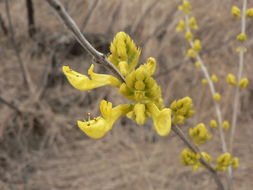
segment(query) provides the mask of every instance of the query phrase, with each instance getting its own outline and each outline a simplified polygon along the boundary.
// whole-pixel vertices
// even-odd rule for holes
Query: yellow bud
[[[203,143],[207,141],[207,140],[211,138],[211,136],[206,128],[206,126],[202,123],[201,123],[197,125],[193,128],[189,129],[189,134],[192,139],[194,143],[198,145]]]
[[[185,39],[190,40],[193,38],[193,34],[189,31],[188,30],[185,34]]]
[[[229,122],[228,121],[224,121],[222,125],[222,126],[224,130],[228,130],[230,126]]]
[[[247,87],[249,83],[249,80],[246,78],[242,78],[239,82],[239,84],[238,84],[241,89],[243,89]]]
[[[236,7],[238,6],[233,6],[231,9],[231,14],[236,18],[240,18],[241,16],[241,12],[240,8]]]
[[[204,85],[208,84],[208,80],[206,79],[202,79],[201,83]]]
[[[188,49],[187,54],[187,56],[191,58],[195,58],[196,56],[196,52],[192,49]]]
[[[211,157],[208,153],[204,152],[201,152],[201,155],[207,163],[210,163],[212,158]]]
[[[197,53],[198,52],[202,49],[200,40],[195,40],[193,46],[193,51],[194,49]]]
[[[145,105],[143,104],[135,104],[134,108],[134,112],[136,117],[135,119],[137,123],[137,124],[142,125],[144,124],[146,119],[145,114]]]
[[[242,34],[237,35],[237,40],[241,42],[245,42],[243,41],[247,40],[247,35],[244,33],[240,33]]]
[[[198,62],[194,62],[196,63],[194,64],[196,68],[202,67],[201,66],[201,62],[197,61]]]
[[[236,50],[237,53],[243,52],[246,53],[247,52],[247,48],[243,47],[237,47]]]
[[[247,17],[251,17],[252,19],[253,15],[253,8],[250,8],[246,10],[246,15]]]
[[[180,20],[177,27],[176,26],[176,31],[181,31],[185,30],[185,21],[184,20]]]
[[[214,73],[211,77],[211,79],[213,83],[217,83],[218,82],[218,78]]]
[[[227,83],[235,86],[237,84],[235,75],[234,75],[230,73],[229,73],[226,78],[226,81]]]
[[[136,81],[135,84],[135,89],[138,90],[144,90],[145,86],[144,82],[142,81]]]
[[[196,29],[194,30],[198,29],[198,27],[197,22],[195,17],[191,17],[189,20],[189,25],[191,29]]]
[[[220,93],[218,93],[216,92],[213,97],[214,100],[216,101],[220,101],[221,100],[221,96]]]
[[[182,1],[184,2],[177,8],[182,11],[186,14],[190,14],[192,9],[191,4],[190,6],[190,2],[185,0],[186,1]]]
[[[231,166],[232,164],[233,168],[238,168],[239,164],[239,159],[236,157],[235,156],[232,160]]]
[[[210,126],[214,128],[218,128],[216,127],[218,126],[216,120],[210,120]]]
[[[124,77],[125,76],[128,74],[128,65],[126,61],[120,61],[118,66],[120,71]]]

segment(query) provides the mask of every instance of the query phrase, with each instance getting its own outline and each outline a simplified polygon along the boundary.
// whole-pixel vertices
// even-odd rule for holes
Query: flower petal
[[[99,117],[95,119],[97,120],[83,121],[78,121],[77,123],[79,128],[87,135],[92,138],[99,139],[97,138],[102,138],[112,127],[112,123],[111,123],[107,121],[101,117]]]
[[[106,85],[119,86],[121,83],[118,79],[110,75],[102,74],[97,74],[93,72],[94,65],[91,65],[90,70],[89,68],[88,72],[91,77],[91,79],[87,76],[79,73],[71,69],[67,66],[63,66],[62,69],[65,75],[72,86],[80,90],[92,90],[90,89],[101,87]]]

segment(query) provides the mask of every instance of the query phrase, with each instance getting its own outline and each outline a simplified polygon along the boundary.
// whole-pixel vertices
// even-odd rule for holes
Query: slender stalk
[[[10,108],[14,110],[20,115],[22,113],[20,109],[16,106],[10,102],[6,100],[2,97],[0,95],[0,102],[4,104]]]
[[[118,70],[113,64],[109,62],[104,54],[96,50],[88,41],[81,32],[80,30],[74,21],[69,15],[66,11],[62,4],[61,4],[59,0],[46,0],[49,4],[58,14],[58,15],[67,27],[70,31],[71,30],[74,36],[77,40],[88,53],[94,57],[95,62],[101,64],[112,72],[117,78],[123,82],[125,82],[125,80],[121,73]]]
[[[234,103],[233,108],[232,122],[229,145],[229,149],[232,155],[233,147],[233,143],[235,132],[236,127],[237,123],[237,119],[239,106],[240,92],[240,88],[237,84],[235,91]],[[239,66],[237,76],[238,83],[240,81],[242,77],[244,61],[244,56],[245,52],[242,47],[241,50],[239,54]],[[241,33],[245,33],[246,27],[246,14],[247,4],[247,0],[243,0],[243,4],[241,22]]]
[[[185,136],[183,132],[177,125],[173,125],[172,129],[176,134],[185,144],[185,145],[195,153],[201,153],[201,152],[198,147],[191,143],[191,141]],[[216,171],[210,164],[206,162],[204,158],[201,155],[200,159],[200,162],[203,164],[213,177],[217,185],[219,190],[225,190],[225,189]]]
[[[10,40],[14,50],[19,64],[21,69],[21,71],[23,75],[23,79],[25,84],[32,93],[34,92],[34,87],[32,82],[31,77],[27,68],[22,59],[20,54],[16,43],[14,31],[12,22],[11,17],[9,5],[9,1],[7,0],[5,0],[5,6],[6,12],[9,28],[10,36]]]
[[[221,109],[219,104],[217,101],[213,100],[214,102],[215,109],[217,117],[219,127],[218,128],[222,146],[222,150],[224,153],[228,151],[227,146],[225,139],[224,133],[222,127],[222,118]],[[214,96],[216,92],[214,85],[212,81],[209,73],[204,63],[199,54],[200,53],[196,53],[196,59],[201,65],[201,69],[204,75],[208,82],[209,87],[211,92],[211,95]],[[186,30],[189,32],[190,32],[189,23],[189,16],[187,15],[185,15],[186,26]],[[193,39],[189,41],[191,47],[195,46],[194,45]]]

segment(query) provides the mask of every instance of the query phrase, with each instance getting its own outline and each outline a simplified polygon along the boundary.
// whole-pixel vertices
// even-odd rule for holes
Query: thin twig
[[[11,17],[9,5],[9,1],[7,0],[5,0],[6,9],[6,13],[9,26],[10,36],[10,40],[14,50],[19,64],[21,69],[22,75],[23,73],[23,79],[25,84],[28,88],[30,92],[33,92],[34,88],[33,89],[33,84],[29,73],[27,68],[23,62],[23,61],[20,54],[15,40],[15,36],[13,26],[11,19]]]
[[[93,57],[96,62],[97,63],[101,64],[112,72],[117,78],[123,82],[125,82],[125,80],[121,73],[118,70],[113,64],[109,62],[104,54],[96,50],[88,41],[81,32],[80,30],[74,21],[69,15],[66,11],[62,4],[57,0],[46,0],[52,8],[56,9],[55,10],[58,14],[61,19],[67,27],[70,31],[71,30],[74,36],[77,40],[88,53],[93,56]]]
[[[8,30],[3,19],[1,13],[0,16],[0,25],[2,29],[4,34],[7,35],[8,35]]]
[[[20,115],[22,113],[20,109],[16,106],[10,102],[6,100],[2,97],[0,95],[0,102],[4,104],[10,108],[14,110]]]
[[[34,16],[34,12],[33,1],[31,0],[26,0],[27,13],[28,27],[28,33],[31,38],[33,38],[36,33],[36,29]]]
[[[94,1],[89,10],[88,9],[88,13],[83,22],[80,28],[81,30],[82,33],[85,28],[88,22],[91,17],[91,16],[99,1],[100,0],[94,0]]]
[[[239,85],[237,85],[235,91],[234,103],[233,108],[232,122],[229,145],[229,149],[232,155],[233,149],[233,143],[235,132],[236,127],[237,123],[237,119],[239,106],[240,93],[240,89]],[[237,76],[237,80],[238,82],[241,80],[243,71],[244,59],[244,55],[245,53],[242,47],[241,50],[239,54],[239,66]],[[246,27],[246,14],[247,4],[247,0],[244,0],[243,3],[242,13],[241,22],[241,33],[245,33]]]
[[[180,139],[184,142],[186,146],[194,152],[194,153],[201,153],[201,152],[198,147],[197,147],[193,144],[191,142],[184,134],[182,130],[176,125],[173,125],[172,129]],[[201,155],[200,160],[200,161],[206,168],[211,174],[213,177],[219,189],[219,190],[223,190],[225,189],[215,169],[208,163],[205,160],[202,156],[203,155],[199,154]]]

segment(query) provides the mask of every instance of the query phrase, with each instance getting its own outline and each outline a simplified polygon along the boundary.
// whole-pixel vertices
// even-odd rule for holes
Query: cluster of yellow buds
[[[216,101],[220,101],[221,99],[221,94],[217,92],[213,95],[213,99]]]
[[[178,7],[178,9],[184,12],[184,13],[189,15],[191,13],[192,7],[190,4],[190,2],[186,0],[184,0],[182,4]]]
[[[230,73],[229,73],[226,78],[226,81],[228,84],[236,86],[237,85],[237,81],[235,75],[234,75]],[[239,81],[238,86],[242,89],[243,89],[247,87],[249,83],[249,82],[248,78],[243,78]]]
[[[233,166],[231,167],[236,168],[239,166],[239,159],[236,157],[232,158],[231,154],[227,152],[228,153],[225,153],[219,156],[216,162],[216,170],[221,171],[225,171],[227,170],[229,166]]]
[[[241,9],[240,8],[236,6],[232,6],[231,11],[231,13],[234,17],[239,19],[239,17],[240,19],[242,15],[241,14]],[[250,8],[246,10],[246,16],[252,18],[253,16],[253,8]]]
[[[159,135],[164,136],[168,135],[171,129],[171,110],[168,108],[164,108],[161,90],[159,86],[152,76],[154,74],[156,67],[156,60],[153,58],[148,58],[147,62],[137,68],[136,67],[139,61],[140,53],[141,51],[136,46],[132,39],[124,32],[118,32],[110,46],[110,54],[107,59],[113,64],[124,77],[125,81],[121,81],[112,75],[106,74],[100,74],[93,72],[94,68],[92,64],[88,71],[89,76],[84,75],[72,70],[67,66],[63,66],[63,72],[72,86],[79,90],[87,91],[96,88],[108,85],[116,87],[119,93],[132,102],[125,104],[121,104],[113,108],[112,103],[102,100],[100,104],[100,108],[101,116],[91,119],[89,115],[87,120],[77,122],[80,129],[89,136],[93,138],[102,138],[107,132],[111,130],[113,125],[118,118],[125,115],[134,120],[139,124],[144,124],[147,118],[152,118],[154,126],[154,128]],[[191,113],[189,110],[185,111],[184,116],[188,118]]]
[[[210,134],[209,133],[205,125],[206,124],[200,123],[198,124],[193,128],[189,129],[189,134],[195,144],[198,145],[204,143],[213,136]]]
[[[239,84],[238,84],[241,89],[243,89],[247,87],[249,83],[249,80],[246,78],[242,78],[239,82]]]
[[[170,107],[172,111],[172,123],[177,124],[183,124],[186,119],[192,116],[195,112],[192,108],[193,107],[192,100],[190,97],[184,97],[186,98],[181,98],[183,99],[173,101]]]
[[[181,153],[180,158],[181,156],[181,162],[183,165],[187,165],[192,166],[192,170],[194,171],[198,170],[199,167],[205,167],[201,164],[200,160],[201,156],[202,156],[204,160],[208,163],[212,162],[211,161],[211,156],[205,152],[197,153],[194,152],[187,148],[185,148]]]
[[[211,79],[213,83],[217,83],[218,82],[218,78],[217,75],[213,74],[211,77]]]
[[[228,130],[230,126],[229,122],[228,121],[224,121],[222,125],[222,127],[224,130]]]
[[[213,128],[217,128],[218,126],[218,125],[216,121],[217,120],[210,120],[210,126]]]

